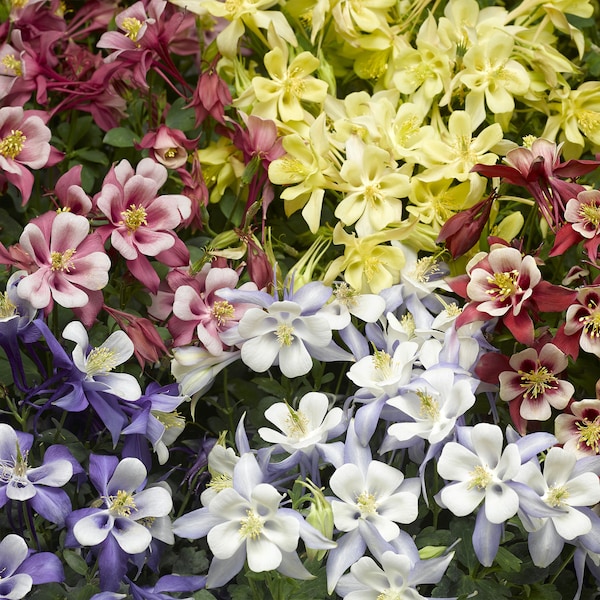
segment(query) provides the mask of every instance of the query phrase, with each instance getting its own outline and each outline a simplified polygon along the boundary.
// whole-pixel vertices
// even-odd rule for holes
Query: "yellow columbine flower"
[[[328,87],[327,83],[309,75],[320,66],[320,60],[307,51],[303,52],[293,58],[288,67],[289,54],[287,45],[283,42],[265,55],[264,63],[270,78],[256,77],[252,80],[252,84],[256,98],[258,102],[254,106],[252,113],[265,119],[276,119],[278,115],[282,122],[304,120],[305,114],[301,102],[309,102],[320,104],[325,100]]]

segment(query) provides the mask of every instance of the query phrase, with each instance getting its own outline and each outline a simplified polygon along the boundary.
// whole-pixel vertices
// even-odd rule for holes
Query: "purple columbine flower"
[[[103,456],[91,454],[89,475],[100,496],[94,507],[75,510],[68,519],[69,530],[66,546],[91,546],[97,549],[100,572],[100,583],[102,591],[115,591],[126,572],[128,558],[146,551],[154,538],[171,544],[173,540],[170,524],[164,522],[172,507],[171,492],[159,484],[144,490],[147,474],[146,468],[140,460],[132,457],[125,458],[119,462],[116,456]]]
[[[55,582],[60,582],[64,580],[64,574],[62,565],[58,557],[49,552],[34,553],[30,551],[24,539],[15,534],[9,534],[0,541],[0,599],[19,600],[27,596],[33,585]]]
[[[62,527],[71,510],[71,503],[67,494],[59,488],[65,485],[71,478],[75,472],[82,472],[81,468],[65,446],[57,445],[51,446],[46,450],[42,466],[32,467],[28,464],[28,455],[33,442],[33,436],[27,433],[17,432],[7,424],[0,424],[0,508],[10,500],[25,502],[44,518]]]

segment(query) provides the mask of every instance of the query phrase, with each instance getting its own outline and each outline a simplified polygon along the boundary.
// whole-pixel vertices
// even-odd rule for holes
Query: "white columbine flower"
[[[405,482],[403,472],[380,461],[370,461],[365,473],[357,464],[347,463],[338,468],[330,478],[330,488],[338,499],[331,502],[335,525],[340,531],[349,532],[359,528],[359,521],[366,521],[375,527],[384,540],[389,541],[395,538],[401,533],[397,523],[410,523],[416,519],[418,512],[418,480],[415,487],[411,479]]]
[[[279,428],[281,432],[269,428],[261,427],[258,431],[261,438],[270,443],[279,444],[289,455],[299,450],[305,454],[311,454],[317,444],[321,444],[326,442],[332,429],[341,423],[343,416],[343,410],[337,406],[329,411],[329,400],[325,394],[317,392],[309,392],[300,399],[297,411],[285,402],[272,404],[265,412],[265,416],[268,420]]]
[[[71,321],[63,331],[63,338],[76,343],[72,356],[76,367],[85,375],[85,387],[107,392],[129,401],[137,400],[141,395],[141,389],[136,378],[129,374],[123,373],[113,373],[112,370],[125,362],[133,355],[134,349],[133,341],[122,331],[116,331],[109,336],[104,343],[97,347],[90,349],[88,334],[83,324],[78,321]]]
[[[388,434],[401,442],[408,442],[416,437],[425,439],[431,444],[436,444],[444,440],[454,429],[457,419],[473,406],[475,399],[473,388],[477,381],[465,378],[456,380],[454,371],[450,368],[441,367],[428,369],[421,376],[410,383],[401,394],[388,400],[388,404],[397,408],[413,420],[392,424],[388,429]]]
[[[516,443],[510,443],[503,449],[503,434],[498,426],[480,422],[472,428],[463,428],[462,432],[466,437],[470,433],[470,449],[456,442],[449,442],[444,446],[437,466],[439,475],[451,482],[442,489],[439,496],[441,503],[457,516],[465,516],[471,513],[484,501],[485,515],[489,522],[497,524],[504,522],[516,514],[519,506],[519,496],[506,482],[513,480],[521,468],[521,456]]]
[[[600,482],[595,472],[577,466],[577,457],[569,451],[559,447],[552,447],[545,457],[543,474],[533,460],[523,465],[515,480],[524,483],[534,490],[548,506],[559,509],[555,517],[536,518],[521,514],[521,519],[525,528],[530,532],[528,539],[529,550],[534,563],[537,567],[547,567],[556,559],[562,550],[565,540],[570,540],[590,532],[592,525],[590,518],[577,507],[592,506],[600,502]]]

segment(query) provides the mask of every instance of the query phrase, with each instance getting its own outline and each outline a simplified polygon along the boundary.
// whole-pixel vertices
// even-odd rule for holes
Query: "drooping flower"
[[[73,309],[88,326],[92,324],[102,304],[102,288],[107,284],[110,261],[104,250],[101,238],[97,233],[89,234],[90,224],[85,217],[69,212],[57,212],[51,211],[40,216],[27,224],[20,238],[20,245],[30,255],[37,265],[38,269],[20,281],[17,290],[20,297],[27,300],[36,308],[43,308],[50,310],[54,300],[62,306]]]
[[[139,148],[145,148],[149,149],[151,158],[170,169],[176,169],[182,167],[186,164],[188,157],[188,152],[196,147],[196,141],[187,139],[185,135],[181,130],[169,128],[165,125],[160,125],[156,131],[150,131],[142,138],[138,144]]]

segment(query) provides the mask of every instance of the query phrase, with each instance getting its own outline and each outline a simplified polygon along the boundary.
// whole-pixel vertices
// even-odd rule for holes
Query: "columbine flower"
[[[188,152],[196,147],[196,141],[187,139],[185,135],[181,130],[168,128],[166,125],[161,125],[157,130],[148,132],[141,140],[138,144],[139,148],[145,148],[149,149],[151,158],[170,169],[176,169],[185,165],[188,158]]]
[[[5,106],[0,109],[0,171],[3,177],[18,188],[23,198],[23,205],[28,201],[33,187],[34,177],[27,167],[36,170],[57,162],[51,154],[52,149],[49,143],[51,136],[51,132],[40,116],[33,111],[24,111],[22,107],[14,106]]]
[[[570,413],[563,413],[556,418],[555,425],[555,435],[564,448],[579,458],[587,456],[600,454],[600,399],[585,399],[580,401],[573,402],[569,407]]]
[[[424,583],[436,583],[442,578],[443,574],[453,557],[453,552],[444,557],[425,560],[414,560],[409,556],[389,550],[382,554],[380,559],[381,567],[370,557],[363,557],[351,566],[350,573],[343,576],[334,590],[346,600],[422,600],[426,599],[417,590],[417,586]]]
[[[104,250],[101,238],[95,233],[89,234],[90,225],[85,217],[68,212],[57,213],[51,210],[27,224],[20,238],[20,244],[29,254],[38,266],[38,270],[23,278],[19,283],[17,290],[19,296],[27,300],[36,308],[50,307],[53,301],[67,308],[80,309],[81,317],[89,326],[93,321],[102,304],[102,294],[100,290],[107,284],[110,261]]]
[[[496,246],[487,254],[478,254],[467,266],[467,275],[448,281],[454,291],[470,300],[457,320],[457,327],[478,320],[488,320],[496,317],[500,318],[516,339],[525,344],[532,344],[534,337],[534,327],[532,319],[526,310],[543,311],[560,311],[567,307],[575,295],[573,291],[553,285],[543,280],[534,258],[530,255],[522,256],[518,249],[503,246]]]
[[[14,534],[8,534],[0,543],[0,597],[9,600],[19,600],[29,594],[33,585],[55,582],[62,582],[64,578],[64,571],[59,558],[51,552],[44,552],[34,553],[30,551],[24,539]]]
[[[567,353],[577,359],[579,347],[585,351],[600,357],[600,287],[583,287],[577,292],[576,302],[567,309],[566,318],[562,336],[560,330],[557,336],[557,344]]]
[[[126,400],[137,400],[141,394],[141,389],[138,382],[133,376],[126,373],[112,373],[113,369],[128,360],[133,354],[133,343],[123,331],[115,331],[98,347],[90,349],[87,331],[81,322],[73,321],[63,329],[63,338],[76,343],[73,353],[73,360],[77,368],[84,376],[84,387],[93,390],[98,390],[108,392]]]
[[[147,475],[146,469],[141,461],[136,458],[125,458],[119,462],[116,456],[103,456],[91,454],[89,475],[100,496],[94,507],[76,510],[68,517],[69,532],[66,545],[94,546],[99,553],[100,581],[102,590],[116,590],[127,569],[127,555],[135,555],[144,552],[149,546],[157,530],[151,531],[154,521],[168,515],[172,508],[171,493],[165,487],[158,485],[144,489]],[[170,530],[165,531],[158,530],[159,539],[168,543],[172,542]]]
[[[214,496],[207,506],[182,516],[173,523],[173,530],[178,536],[195,539],[206,536],[208,544],[214,556],[207,577],[207,588],[220,587],[234,577],[242,568],[247,558],[249,569],[254,572],[277,570],[286,575],[301,579],[307,579],[312,577],[299,560],[296,551],[300,536],[312,548],[330,548],[336,545],[312,528],[295,510],[280,507],[283,496],[271,485],[263,482],[263,475],[253,454],[245,453],[235,465],[233,476],[233,487],[224,489]]]
[[[528,348],[513,355],[508,362],[512,371],[504,371],[499,374],[500,391],[500,399],[509,402],[515,402],[519,409],[519,414],[523,419],[545,421],[551,417],[551,407],[561,410],[566,407],[574,391],[574,386],[569,382],[558,378],[557,375],[567,368],[568,361],[566,355],[553,344],[549,343],[543,346],[539,352],[533,348]]]
[[[410,445],[412,439],[416,437],[425,439],[431,444],[436,444],[444,440],[453,430],[457,419],[475,404],[474,388],[477,388],[478,381],[471,378],[457,378],[453,370],[445,367],[427,369],[421,376],[410,382],[399,394],[388,400],[388,404],[397,408],[409,417],[411,421],[395,423],[388,428],[388,434],[404,444]]]
[[[308,455],[312,454],[313,450],[326,442],[332,431],[342,422],[343,412],[341,408],[335,407],[329,410],[329,400],[325,394],[317,392],[309,392],[300,399],[297,410],[283,402],[273,404],[265,412],[265,418],[278,427],[282,433],[272,429],[263,427],[258,430],[259,437],[270,443],[279,444],[287,453],[292,454],[298,451]]]
[[[110,223],[100,227],[98,231],[104,241],[110,236],[112,246],[127,260],[128,267],[133,275],[154,293],[157,292],[160,281],[146,257],[154,257],[170,266],[181,266],[189,262],[189,254],[185,246],[173,231],[185,219],[191,215],[191,200],[184,195],[168,195],[158,196],[158,190],[167,180],[167,168],[147,157],[137,165],[135,172],[126,159],[122,161],[110,171],[106,177],[101,191],[96,201],[97,206],[106,216]]]
[[[7,424],[0,423],[0,507],[11,501],[26,502],[38,513],[46,519],[60,526],[64,525],[64,520],[71,511],[71,503],[65,491],[56,488],[64,486],[73,476],[73,465],[77,464],[66,448],[59,445],[50,446],[46,451],[42,465],[38,467],[31,467],[28,463],[28,454],[33,442],[33,435],[16,431]],[[1,573],[0,580],[5,576]]]
[[[593,528],[589,517],[577,507],[593,506],[600,501],[600,483],[596,473],[585,469],[591,467],[582,463],[577,464],[577,457],[564,448],[553,447],[548,452],[544,460],[543,475],[537,462],[532,460],[523,465],[515,480],[524,483],[534,490],[548,506],[558,509],[557,515],[543,518],[528,518],[523,514],[521,519],[525,528],[529,531],[528,544],[530,553],[535,565],[541,567],[547,567],[559,556],[565,541],[572,541],[577,537],[588,533]]]

